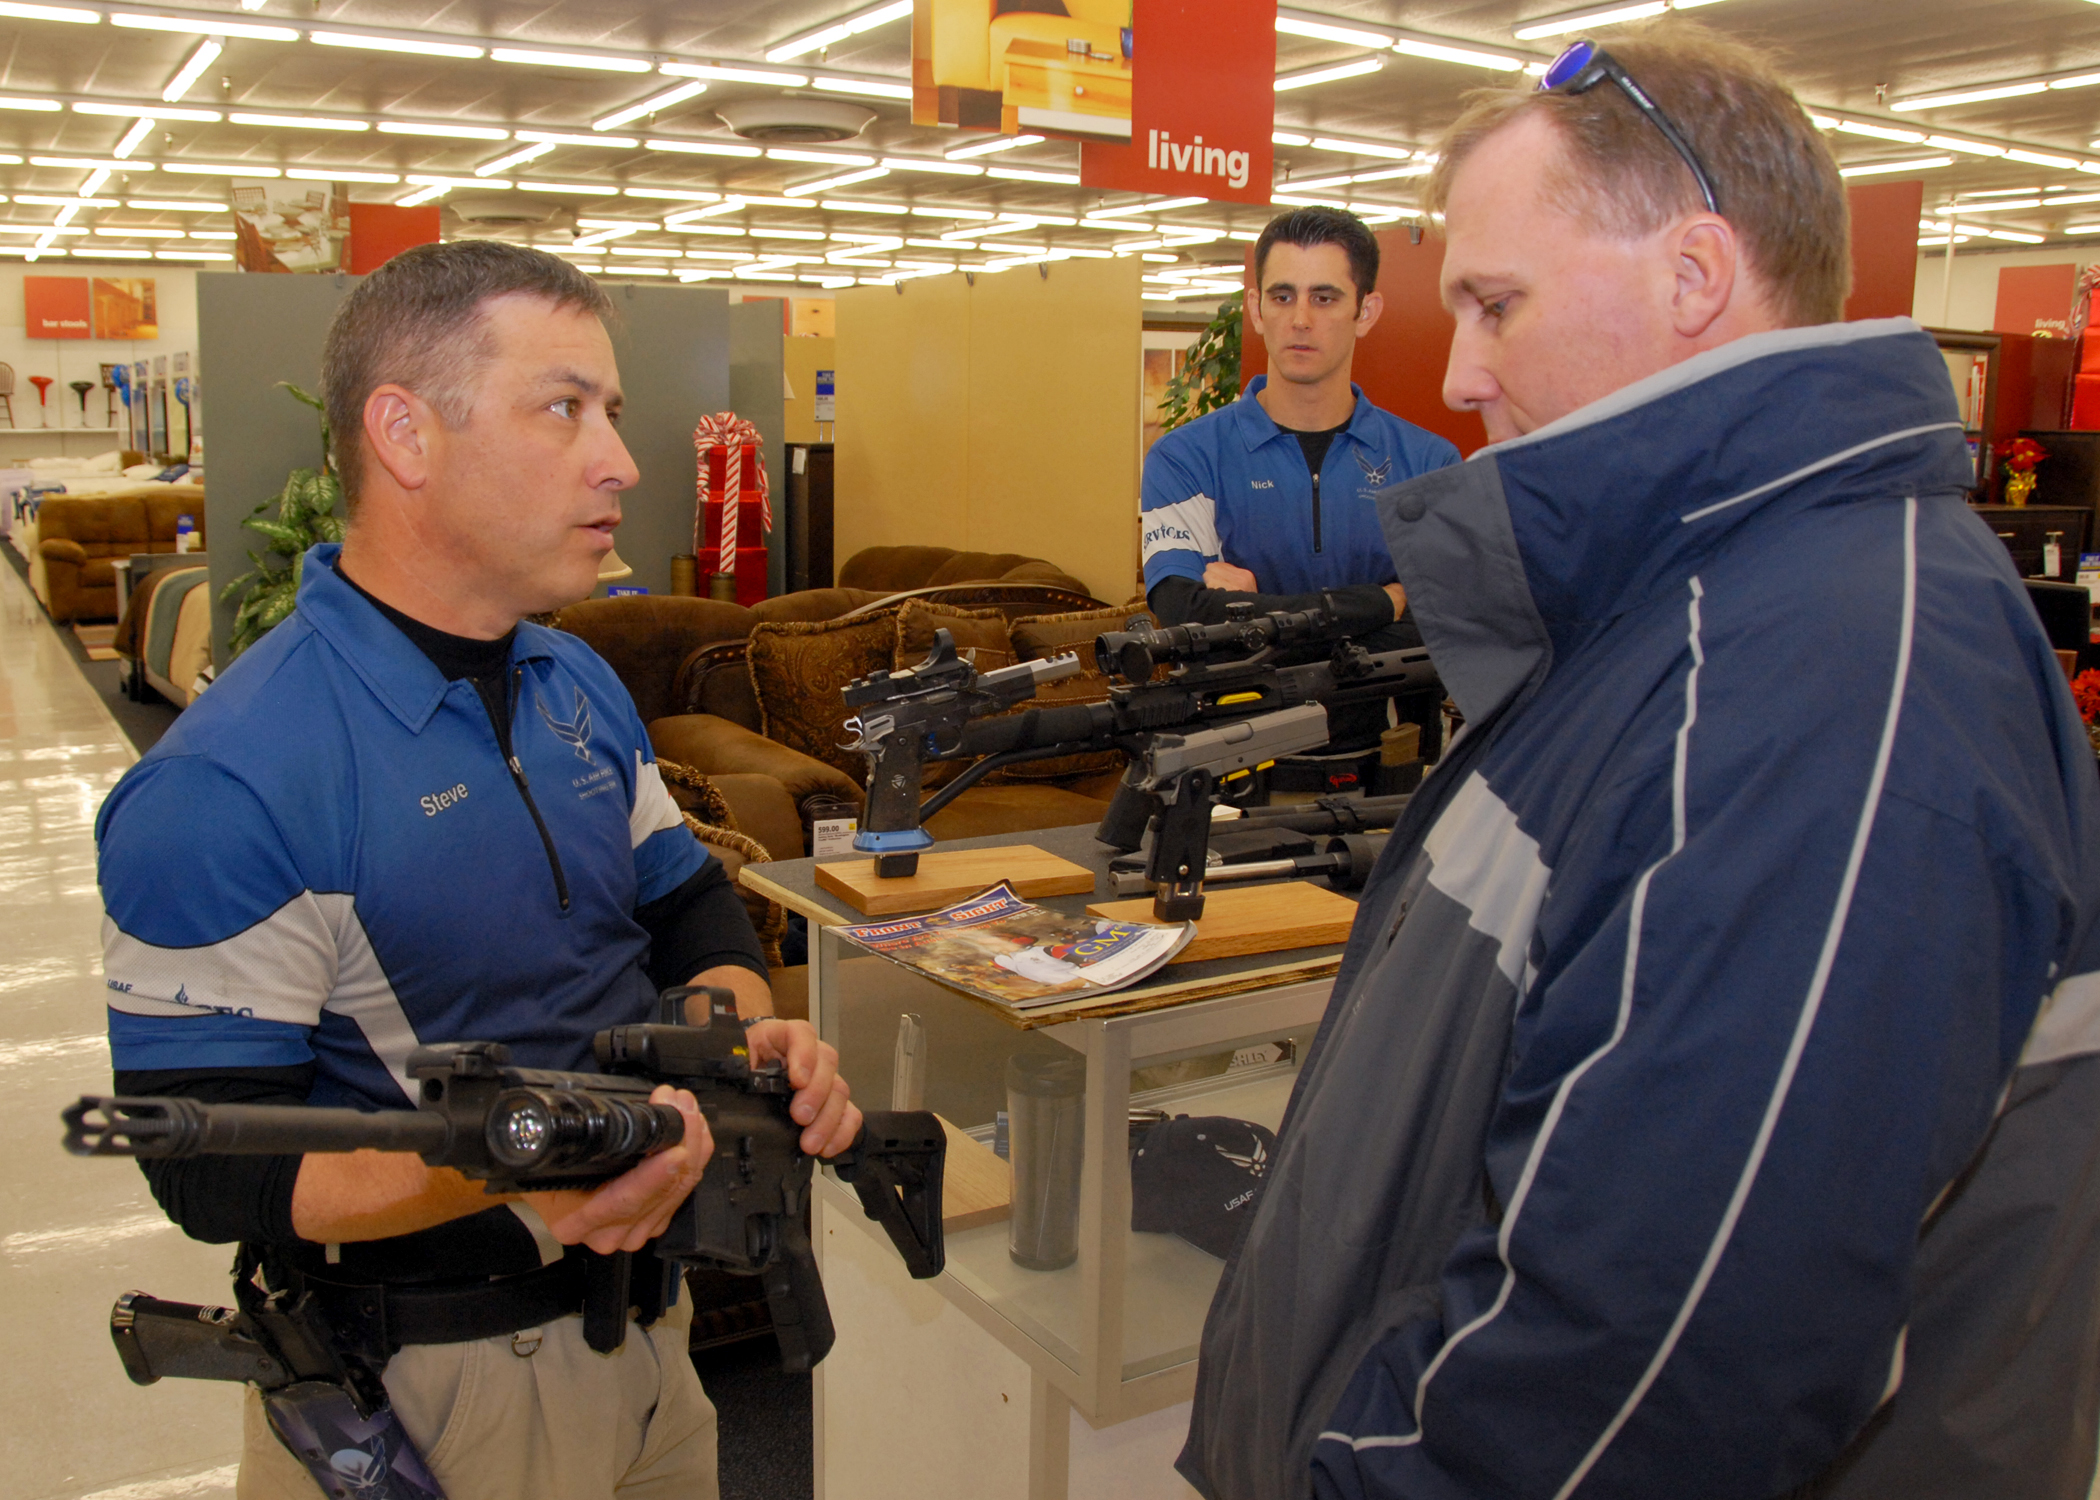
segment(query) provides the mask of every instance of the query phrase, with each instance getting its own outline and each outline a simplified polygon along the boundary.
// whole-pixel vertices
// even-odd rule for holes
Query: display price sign
[[[1276,0],[1135,0],[1131,132],[1128,145],[1090,138],[1081,143],[1080,177],[1086,187],[1266,205],[1272,199]]]
[[[820,369],[815,372],[814,420],[821,423],[836,422],[835,371]]]

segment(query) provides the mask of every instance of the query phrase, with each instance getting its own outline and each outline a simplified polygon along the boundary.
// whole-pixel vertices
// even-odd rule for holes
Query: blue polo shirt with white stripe
[[[97,821],[111,1052],[117,1071],[319,1066],[311,1103],[397,1109],[411,1103],[406,1058],[417,1045],[477,1038],[507,1042],[520,1065],[589,1071],[592,1033],[650,1016],[654,991],[643,968],[650,941],[635,908],[678,888],[710,858],[686,829],[664,786],[631,699],[609,666],[575,636],[521,623],[512,646],[513,746],[532,806],[504,763],[488,713],[471,681],[448,681],[415,645],[335,573],[333,544],[308,552],[295,613],[233,664],[111,792]]]
[[[1202,580],[1205,563],[1221,560],[1253,572],[1262,594],[1299,594],[1335,587],[1394,582],[1396,575],[1377,517],[1372,496],[1387,486],[1460,461],[1452,443],[1373,405],[1354,384],[1355,406],[1348,424],[1332,441],[1321,468],[1316,526],[1313,478],[1295,433],[1276,424],[1255,398],[1268,382],[1267,375],[1254,377],[1238,401],[1161,436],[1145,459],[1142,485],[1144,582],[1148,592],[1169,576]]]

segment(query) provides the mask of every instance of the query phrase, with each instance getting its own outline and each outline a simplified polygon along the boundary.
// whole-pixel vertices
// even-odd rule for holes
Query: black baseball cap
[[[1229,1255],[1254,1213],[1267,1169],[1275,1156],[1276,1138],[1270,1130],[1252,1122],[1223,1116],[1193,1117],[1184,1115],[1158,1123],[1132,1144],[1132,1228],[1136,1231],[1174,1233],[1192,1245],[1222,1259]]]

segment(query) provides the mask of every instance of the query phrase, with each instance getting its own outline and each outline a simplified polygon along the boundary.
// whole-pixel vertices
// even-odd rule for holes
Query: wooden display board
[[[1357,907],[1354,901],[1326,887],[1303,881],[1274,885],[1235,886],[1206,890],[1204,914],[1197,921],[1195,938],[1170,961],[1169,965],[1221,958],[1343,943],[1348,939]],[[1153,922],[1152,899],[1144,897],[1131,900],[1091,904],[1085,909],[1091,915],[1127,922]]]
[[[1018,845],[1004,848],[940,850],[920,854],[916,875],[885,880],[876,875],[874,858],[816,865],[815,884],[869,917],[931,910],[973,896],[1005,880],[1023,898],[1092,894],[1096,877],[1088,869],[1033,845]]]
[[[1009,1163],[944,1118],[937,1115],[947,1139],[942,1188],[942,1225],[944,1233],[955,1233],[1006,1220],[1011,1214],[1012,1174]]]

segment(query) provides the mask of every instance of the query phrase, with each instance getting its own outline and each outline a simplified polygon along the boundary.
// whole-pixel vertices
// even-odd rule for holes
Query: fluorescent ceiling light
[[[695,80],[681,84],[593,121],[591,126],[594,131],[610,130],[668,108],[704,93],[709,85],[703,81]]]
[[[1275,23],[1276,32],[1355,46],[1382,49],[1392,42],[1390,33],[1373,32],[1291,14],[1279,11]]]
[[[196,49],[163,91],[162,99],[171,103],[180,99],[222,53],[224,44],[214,38],[207,38]]]
[[[913,90],[909,85],[832,76],[819,75],[812,79],[813,87],[827,92],[886,99],[909,101],[913,98]]]
[[[2100,202],[2100,193],[2082,193],[2069,196],[2048,198],[2044,203],[2044,207],[2050,208]]]
[[[2054,79],[2049,82],[2048,87],[2053,90],[2063,90],[2091,86],[2100,84],[2100,72],[2093,72],[2074,76]]]
[[[957,148],[944,153],[947,160],[959,161],[1040,143],[1047,138],[1038,135],[1025,134],[1017,136],[993,139]]]
[[[235,37],[248,40],[290,42],[299,40],[299,31],[289,27],[226,21],[220,14],[198,11],[196,20],[124,12],[112,13],[108,19],[118,27],[217,37]]]
[[[668,248],[612,245],[607,247],[609,254],[619,256],[640,257],[644,256],[659,259],[678,258],[679,253],[676,249]]]
[[[1351,174],[1347,181],[1354,183],[1363,183],[1413,178],[1426,175],[1435,170],[1435,163],[1424,161],[1386,169]]]
[[[153,171],[152,164],[119,160],[38,156],[30,156],[29,165],[62,169],[90,170],[104,168],[113,171]]]
[[[644,141],[645,148],[656,151],[743,158],[756,158],[763,154],[759,148],[741,145],[693,140],[679,140],[652,138]]]
[[[1935,169],[1952,165],[1954,157],[1944,155],[1891,162],[1874,163],[1840,168],[1840,177],[1853,177]]]
[[[983,175],[984,169],[967,163],[925,158],[882,157],[879,164],[890,170],[911,171],[973,176]]]
[[[295,168],[285,170],[286,179],[299,180],[356,182],[376,184],[395,184],[403,180],[399,175],[340,169],[312,169]]]
[[[1914,131],[1840,119],[1833,122],[1832,128],[1842,133],[1909,144],[1920,144],[1926,139],[1923,132]]]
[[[2021,82],[1889,101],[1887,106],[1892,112],[1905,112],[2037,94],[2045,91],[2046,85],[2040,82]]]
[[[581,236],[573,241],[572,248],[581,249],[587,246],[600,244],[640,232],[644,226],[626,226],[611,229],[601,230],[586,236]]]
[[[744,82],[792,88],[808,86],[810,80],[807,74],[730,66],[668,62],[657,70],[664,75],[738,82]]]
[[[250,164],[233,164],[227,165],[172,161],[163,161],[157,165],[159,170],[179,174],[263,178],[276,178],[282,175],[280,168]]]
[[[704,203],[715,203],[721,201],[722,194],[704,191],[630,186],[618,190],[623,196]]]
[[[1211,201],[1202,197],[1183,197],[1163,200],[1152,203],[1125,205],[1114,211],[1118,213],[1150,213],[1171,211],[1183,208],[1200,206]]]
[[[538,142],[506,154],[474,168],[475,177],[493,176],[511,167],[524,164],[552,152],[556,148],[550,143]]]
[[[803,200],[779,195],[771,195],[751,193],[740,193],[736,195],[745,203],[779,207],[806,208],[807,204]]]
[[[1988,202],[1962,202],[1950,206],[1948,211],[1960,216],[1990,212],[2028,210],[2040,207],[2043,201],[2038,197],[2033,198],[2001,200]]]
[[[786,190],[789,196],[799,196],[819,193],[841,187],[872,180],[889,175],[888,169],[877,166],[792,186]]]
[[[999,218],[998,214],[983,210],[930,206],[913,206],[909,211],[911,215],[952,220],[989,221]]]
[[[396,200],[396,206],[418,206],[443,196],[450,189],[444,183],[424,186]]]
[[[632,231],[660,231],[663,227],[659,222],[585,217],[581,217],[576,221],[579,227],[591,229],[616,229]]]
[[[237,234],[233,231],[223,231],[191,230],[188,237],[193,240],[228,241],[237,239]]]
[[[606,134],[585,134],[536,130],[518,130],[514,132],[516,139],[556,146],[575,146],[631,149],[640,146],[638,138]]]
[[[667,229],[675,228],[698,221],[743,209],[746,203],[740,198],[732,196],[707,208],[681,212],[667,217],[664,222]]]
[[[92,251],[86,253],[82,258],[99,259],[152,259],[152,251],[142,250],[95,247]]]
[[[2038,197],[2046,190],[2038,185],[2013,189],[1968,190],[1957,195],[1957,201],[1964,203],[1974,200],[1985,199],[2019,197]]]
[[[1285,131],[1273,131],[1272,136],[1272,144],[1293,147],[1303,147],[1311,144],[1311,138],[1301,134]]]
[[[775,147],[767,150],[766,155],[771,159],[811,163],[830,166],[855,167],[869,167],[875,165],[875,158],[866,155],[805,150],[804,149]]]
[[[12,96],[0,97],[0,109],[7,109],[38,112],[59,112],[63,107],[57,102],[51,100]]]
[[[613,276],[668,276],[672,273],[667,267],[633,266],[622,265],[594,268],[594,271]]]
[[[456,59],[479,59],[486,55],[486,48],[464,44],[424,41],[320,30],[308,32],[309,40],[320,45]]]
[[[1384,60],[1374,57],[1354,62],[1278,75],[1273,85],[1277,93],[1328,82],[1363,76],[1381,71]]]
[[[1347,185],[1352,180],[1349,173],[1331,176],[1300,180],[1293,180],[1288,183],[1289,190],[1297,192],[1308,192]]]
[[[1077,186],[1081,183],[1078,173],[1063,173],[999,167],[994,166],[987,169],[987,177],[998,179],[1057,185]]]
[[[171,238],[181,238],[185,232],[176,229],[117,227],[96,227],[90,233],[95,236],[118,237]]]
[[[1926,145],[1942,150],[1948,150],[1980,156],[2001,157],[2007,153],[2004,147],[1937,135],[1927,136]]]
[[[579,53],[508,48],[494,48],[489,55],[495,60],[508,63],[632,73],[645,73],[651,71],[651,63],[638,58]]]
[[[194,250],[161,250],[153,253],[156,259],[209,261],[220,262],[231,261],[235,258],[229,253],[216,251]]]
[[[2076,159],[2047,153],[2043,153],[2014,148],[2006,151],[2007,159],[2029,164],[2066,170],[2076,169],[2080,164]]]
[[[223,117],[219,112],[206,110],[175,108],[162,105],[153,106],[76,102],[70,108],[78,113],[119,118],[150,118],[203,122],[219,122]]]
[[[2083,235],[2100,233],[2100,222],[2079,224],[2068,224],[2063,226],[2060,232],[2066,235]]]
[[[821,28],[793,38],[770,49],[764,54],[768,62],[784,62],[829,47],[835,43],[892,21],[908,18],[912,13],[912,0],[892,0],[851,14]]]
[[[887,204],[856,200],[827,199],[820,200],[818,206],[825,211],[885,215],[903,215],[908,211],[903,204]],[[799,203],[803,200],[789,200],[790,203]]]
[[[1666,0],[1638,0],[1638,3],[1593,7],[1538,19],[1514,28],[1513,35],[1521,40],[1530,40],[1593,27],[1598,27],[1652,17],[1663,13],[1670,8]]]
[[[481,190],[511,187],[509,182],[497,182],[467,177],[411,173],[404,178],[411,185],[471,188]]]
[[[268,128],[288,128],[359,132],[365,132],[372,128],[368,121],[337,117],[239,113],[229,115],[231,123]]]
[[[1375,157],[1399,161],[1415,160],[1418,153],[1405,147],[1327,137],[1314,137],[1309,144],[1315,148],[1346,154]]]
[[[125,206],[134,210],[180,212],[226,212],[230,209],[227,204],[203,201],[167,200],[126,200]]]
[[[830,237],[821,231],[786,229],[759,229],[755,228],[749,231],[749,237],[756,240],[788,240],[802,242],[821,242]]]
[[[1516,72],[1527,66],[1524,59],[1424,38],[1405,36],[1391,42],[1391,50],[1399,54],[1504,72]]]
[[[557,193],[584,194],[603,197],[617,196],[620,190],[613,184],[586,184],[521,181],[517,183],[518,190]]]
[[[502,141],[510,138],[510,131],[491,127],[400,121],[382,121],[375,127],[380,133],[409,136],[488,141]]]
[[[1112,232],[1155,232],[1155,226],[1138,221],[1107,217],[1089,217],[1081,220],[1079,227]]]
[[[137,119],[115,147],[112,154],[119,159],[127,159],[150,138],[156,128],[156,121],[150,117],[142,117]],[[98,171],[97,176],[106,179],[107,171]],[[93,186],[100,186],[99,181]]]
[[[13,3],[0,3],[0,17],[33,20],[41,20],[81,24],[99,24],[102,18],[100,12],[69,7],[59,7],[19,3]]]
[[[106,208],[119,206],[116,200],[37,194],[16,194],[13,199],[14,203],[54,207],[87,207]]]

